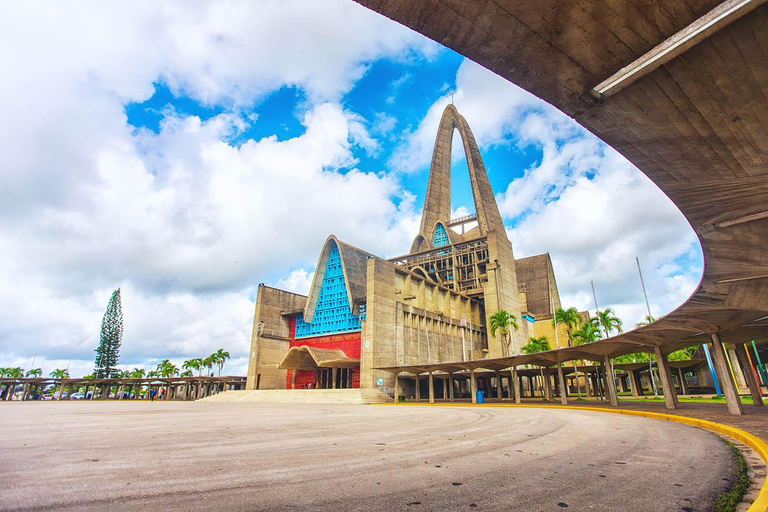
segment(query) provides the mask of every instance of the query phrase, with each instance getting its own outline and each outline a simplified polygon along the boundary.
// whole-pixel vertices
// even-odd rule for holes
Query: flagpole
[[[652,322],[652,317],[651,313],[648,299],[643,277],[638,257],[636,257],[636,261],[642,288],[647,309],[648,319],[649,322]],[[649,356],[649,371],[651,379],[652,386],[654,391],[654,396],[658,398],[658,392],[653,372],[653,367],[652,362]]]

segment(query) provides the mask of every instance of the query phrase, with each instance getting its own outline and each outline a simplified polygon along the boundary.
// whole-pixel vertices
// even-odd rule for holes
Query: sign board
[[[377,378],[377,386],[383,386],[384,384],[384,379],[379,378],[378,380]]]

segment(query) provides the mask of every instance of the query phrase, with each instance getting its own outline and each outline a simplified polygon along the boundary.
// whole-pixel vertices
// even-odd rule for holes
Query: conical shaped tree
[[[118,370],[119,350],[122,342],[123,326],[123,317],[122,313],[120,289],[118,288],[112,294],[102,321],[99,347],[95,350],[96,354],[94,374],[95,378],[109,378],[114,376]]]

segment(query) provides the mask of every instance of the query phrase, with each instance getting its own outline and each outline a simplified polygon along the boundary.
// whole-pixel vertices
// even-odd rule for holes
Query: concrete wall
[[[368,259],[367,306],[367,317],[363,324],[361,359],[361,388],[379,387],[385,393],[392,393],[393,378],[390,373],[373,370],[374,367],[436,363],[486,358],[488,354],[483,306],[478,302],[456,293],[447,288],[432,284],[380,258]]]
[[[282,313],[301,310],[305,307],[307,297],[259,284],[255,308],[254,321],[247,379],[246,389],[250,390],[257,389],[257,382],[259,389],[285,389],[287,374],[286,370],[279,370],[277,366],[289,349],[290,339],[289,327],[287,319],[283,318]],[[261,321],[261,329],[257,328]]]

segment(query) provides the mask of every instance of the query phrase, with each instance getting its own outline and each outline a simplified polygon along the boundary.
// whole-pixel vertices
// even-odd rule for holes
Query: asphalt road
[[[682,511],[710,511],[714,498],[729,486],[734,474],[734,460],[728,447],[713,434],[695,428],[661,421],[586,411],[473,407],[379,406],[181,402],[64,402],[32,403],[0,403],[0,509],[5,510],[309,510],[402,510],[415,511],[457,509],[541,511]]]

